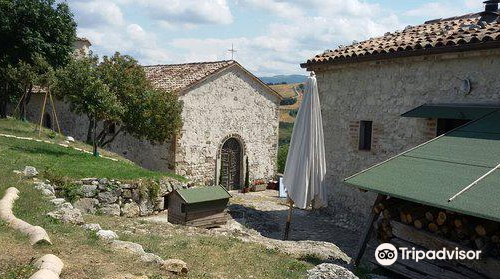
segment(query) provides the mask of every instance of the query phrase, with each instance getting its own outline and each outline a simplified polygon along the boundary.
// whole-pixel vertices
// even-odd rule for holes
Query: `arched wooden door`
[[[239,141],[234,138],[230,138],[223,144],[221,152],[221,163],[220,180],[220,184],[228,190],[233,190],[241,188],[241,181],[242,155],[242,147]]]

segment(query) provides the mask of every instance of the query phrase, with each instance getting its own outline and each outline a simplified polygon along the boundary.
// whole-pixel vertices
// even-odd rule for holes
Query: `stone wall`
[[[194,88],[180,99],[184,102],[184,109],[182,114],[184,125],[177,144],[176,165],[176,173],[208,185],[215,184],[217,170],[220,166],[219,155],[220,149],[225,140],[233,136],[242,144],[249,162],[250,174],[250,179],[263,179],[272,178],[276,173],[279,124],[279,99],[267,91],[263,86],[237,67],[232,67],[228,70],[212,76],[209,80]]]
[[[495,50],[462,53],[398,59],[384,61],[367,62],[325,67],[314,69],[317,75],[324,127],[327,163],[327,183],[329,187],[330,211],[357,213],[359,217],[365,216],[374,200],[374,193],[362,193],[355,189],[342,183],[343,179],[355,173],[428,140],[435,136],[436,124],[435,119],[401,118],[401,114],[425,103],[500,104],[500,79],[498,73],[500,66],[500,51]],[[358,151],[359,124],[360,120],[373,121],[373,139],[371,151]],[[470,79],[472,86],[472,90],[468,95],[460,89],[463,79]]]
[[[106,148],[106,149],[119,154],[145,168],[160,171],[173,171],[173,156],[171,143],[167,142],[162,145],[156,145],[152,144],[148,141],[141,141],[130,135],[122,133],[110,144]],[[71,112],[68,104],[54,99],[56,109],[61,131],[64,135],[72,136],[76,139],[84,142],[86,140],[89,123],[88,117],[82,115],[78,115]],[[30,122],[36,123],[40,123],[40,116],[44,99],[44,94],[37,94],[33,95],[28,105],[27,113],[27,117]],[[46,104],[45,115],[49,115],[51,119],[53,129],[57,131],[56,123],[50,103]]]
[[[66,186],[66,188],[55,187],[57,196],[69,199],[73,199],[73,206],[78,209],[83,213],[94,214],[98,213],[106,215],[131,217],[146,216],[165,210],[165,197],[175,189],[188,188],[187,184],[178,181],[174,179],[164,179],[157,182],[146,181],[122,182],[115,180],[109,180],[105,178],[100,179],[96,178],[86,178],[75,182],[70,186]]]

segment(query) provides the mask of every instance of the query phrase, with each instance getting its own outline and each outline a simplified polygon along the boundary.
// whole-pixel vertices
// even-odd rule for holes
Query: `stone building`
[[[402,30],[333,50],[328,50],[310,59],[301,66],[309,71],[316,71],[322,111],[327,161],[327,182],[329,186],[330,210],[337,213],[354,213],[353,216],[363,217],[373,203],[374,196],[357,190],[342,183],[345,178],[465,123],[486,112],[489,107],[500,107],[500,24],[495,13],[499,8],[494,5],[485,12],[444,19],[432,20],[416,26],[409,26]]]
[[[281,96],[245,69],[235,61],[219,61],[215,62],[149,66],[145,67],[146,74],[155,86],[177,93],[183,105],[182,117],[183,125],[181,132],[173,139],[161,145],[156,145],[146,141],[140,141],[128,134],[121,134],[106,148],[117,153],[146,168],[154,170],[174,172],[201,184],[212,185],[220,183],[229,189],[237,189],[244,185],[246,170],[249,169],[249,179],[272,179],[276,174],[279,122],[279,112],[278,108]],[[56,108],[60,126],[63,133],[85,141],[89,122],[87,117],[70,112],[68,104],[56,100]],[[44,94],[34,94],[28,106],[28,120],[39,123]],[[55,128],[55,122],[51,107],[47,106],[43,122],[46,127]],[[86,53],[89,45],[82,41],[81,48],[74,53]]]

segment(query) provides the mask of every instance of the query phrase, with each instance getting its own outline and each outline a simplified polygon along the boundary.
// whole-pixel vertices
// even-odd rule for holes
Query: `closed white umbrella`
[[[304,209],[310,206],[315,209],[323,207],[327,205],[327,201],[325,185],[326,166],[323,129],[320,103],[316,78],[312,72],[305,85],[305,90],[302,103],[299,109],[294,125],[287,159],[283,179],[283,183],[287,190],[290,206],[284,238],[287,239],[292,213],[293,204],[299,208]]]

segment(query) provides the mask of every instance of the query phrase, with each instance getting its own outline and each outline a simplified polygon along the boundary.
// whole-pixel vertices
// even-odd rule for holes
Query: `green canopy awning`
[[[459,105],[455,104],[449,105],[425,104],[409,111],[401,115],[403,117],[428,118],[455,119],[474,120],[484,116],[496,110],[500,109],[500,107],[481,105]]]
[[[480,119],[472,122],[447,134],[437,138],[366,170],[345,180],[346,184],[370,191],[465,214],[493,220],[500,222],[500,170],[495,171],[469,190],[462,194],[452,201],[448,202],[450,198],[479,178],[493,169],[500,163],[500,111],[495,111]]]

